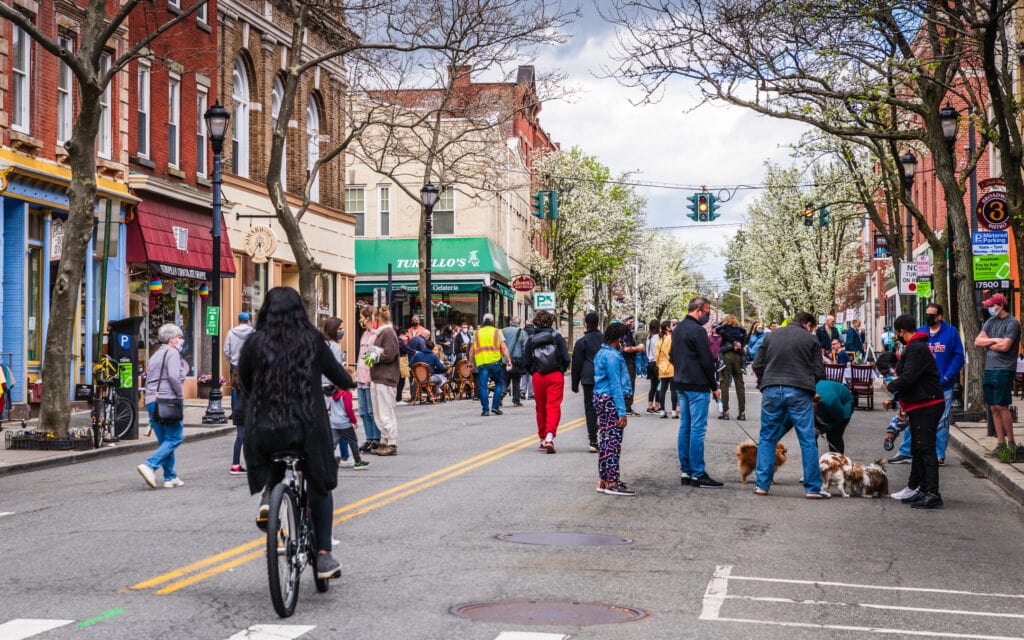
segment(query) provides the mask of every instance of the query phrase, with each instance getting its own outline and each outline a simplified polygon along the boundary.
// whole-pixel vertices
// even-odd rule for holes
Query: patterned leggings
[[[623,429],[616,426],[618,418],[614,400],[611,396],[603,395],[594,395],[593,403],[597,412],[599,450],[598,458],[599,478],[607,483],[618,483],[620,478],[619,460],[623,435]]]

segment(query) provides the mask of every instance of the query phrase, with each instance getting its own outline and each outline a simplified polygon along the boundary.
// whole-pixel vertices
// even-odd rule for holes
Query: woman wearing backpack
[[[552,454],[556,452],[553,443],[561,417],[560,407],[564,392],[564,375],[570,364],[570,360],[567,344],[564,338],[552,328],[554,317],[549,311],[541,310],[534,316],[535,333],[530,337],[524,350],[524,366],[531,375],[535,401],[539,441],[539,450]]]

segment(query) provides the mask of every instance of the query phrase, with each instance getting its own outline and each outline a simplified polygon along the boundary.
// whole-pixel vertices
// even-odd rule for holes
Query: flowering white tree
[[[638,253],[639,272],[636,279],[630,278],[627,288],[630,304],[639,299],[640,317],[648,320],[664,318],[685,313],[685,306],[688,300],[698,295],[700,277],[695,272],[695,254],[703,247],[682,242],[676,236],[646,232],[639,243],[642,248]]]

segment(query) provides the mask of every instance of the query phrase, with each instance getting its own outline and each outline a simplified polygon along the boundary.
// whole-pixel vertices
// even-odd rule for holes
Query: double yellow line
[[[518,451],[534,446],[538,440],[534,434],[477,455],[452,465],[339,508],[334,511],[334,525],[347,521],[449,480]],[[130,590],[147,590],[156,588],[154,593],[158,595],[170,594],[263,556],[266,543],[264,536],[236,547],[132,585]],[[559,425],[559,432],[575,429],[586,421],[583,417]]]

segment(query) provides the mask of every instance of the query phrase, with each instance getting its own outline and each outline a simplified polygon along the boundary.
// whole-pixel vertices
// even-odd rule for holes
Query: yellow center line
[[[538,437],[530,435],[378,493],[343,506],[333,511],[336,525],[434,486],[533,445]],[[154,592],[160,595],[168,594],[248,562],[264,555],[264,549],[241,555],[266,545],[265,536],[228,550],[133,585],[129,588],[133,590],[144,590],[166,583],[172,583]],[[559,431],[569,431],[585,423],[585,418],[578,418],[559,426]],[[193,575],[188,575],[206,567],[212,568]],[[180,580],[184,576],[190,576]]]

